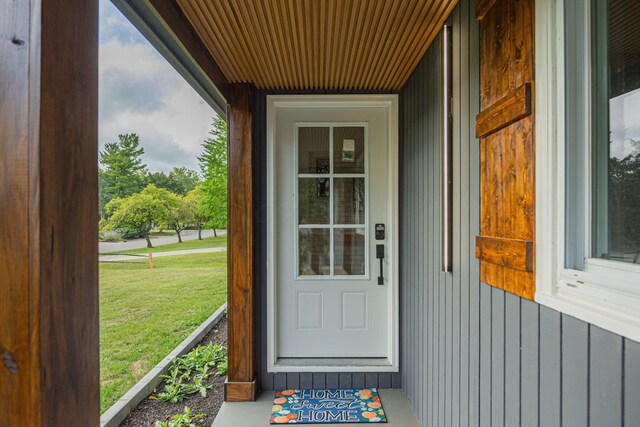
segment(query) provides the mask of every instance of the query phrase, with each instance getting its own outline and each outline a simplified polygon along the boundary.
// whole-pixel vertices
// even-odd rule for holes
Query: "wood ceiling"
[[[177,0],[178,4],[227,78],[232,83],[253,83],[257,88],[284,89],[396,90],[402,87],[439,31],[458,0]]]

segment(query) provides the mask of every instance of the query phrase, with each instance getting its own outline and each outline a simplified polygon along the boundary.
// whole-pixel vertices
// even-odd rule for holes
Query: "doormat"
[[[387,419],[383,409],[381,401],[376,388],[366,388],[364,389],[328,389],[290,390],[276,391],[271,416],[271,424],[311,424],[334,423],[387,423]]]

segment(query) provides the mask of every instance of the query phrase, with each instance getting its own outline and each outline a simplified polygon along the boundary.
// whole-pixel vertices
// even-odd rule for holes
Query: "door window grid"
[[[361,280],[369,278],[368,204],[369,199],[367,173],[368,169],[368,161],[367,144],[368,134],[367,123],[354,123],[326,124],[315,123],[311,124],[295,124],[295,162],[296,176],[295,180],[296,232],[296,246],[295,277],[299,280],[326,280],[338,277],[342,280],[356,279]],[[361,128],[363,132],[363,138],[362,155],[364,159],[363,173],[344,173],[334,172],[335,161],[334,152],[334,130],[341,128]],[[335,218],[336,203],[335,198],[335,179],[346,179],[362,179],[364,192],[364,216],[362,224],[335,224]],[[300,223],[300,179],[328,179],[329,215],[329,224]],[[328,173],[300,173],[301,166],[300,151],[300,132],[301,128],[329,128]],[[336,274],[336,233],[340,230],[361,230],[364,243],[364,264],[362,274]],[[309,235],[303,230],[324,230],[329,230],[329,268],[328,274],[302,274],[301,269],[301,260],[300,251],[301,241]]]

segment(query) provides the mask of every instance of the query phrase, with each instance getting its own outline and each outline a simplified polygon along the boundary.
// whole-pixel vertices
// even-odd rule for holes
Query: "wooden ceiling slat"
[[[260,34],[258,38],[256,34],[255,28],[269,28],[264,21],[264,13],[259,13],[260,9],[260,1],[257,2],[254,0],[249,5],[248,9],[253,35],[255,39],[261,39],[264,47],[260,50],[264,52],[263,59],[267,73],[271,81],[275,82],[277,89],[279,85],[278,82],[282,81],[282,74],[280,71],[281,62],[273,59],[277,57],[273,46],[277,44],[272,38],[273,32],[268,32],[264,34]],[[241,4],[246,3],[241,1]]]
[[[421,36],[425,39],[416,46],[416,50],[408,57],[412,60],[406,68],[404,76],[400,76],[395,80],[400,82],[399,87],[403,86],[409,78],[413,70],[418,64],[420,60],[438,34],[438,31],[455,7],[455,3],[451,3],[447,8],[440,9],[440,14],[439,19],[434,19],[428,30]],[[442,23],[438,25],[441,21]]]
[[[347,65],[347,71],[345,85],[347,89],[354,89],[354,79],[363,77],[358,75],[359,71],[356,65],[357,57],[353,55],[356,52],[363,52],[363,34],[365,34],[365,22],[369,22],[371,9],[371,2],[367,1],[368,2],[362,2],[362,8],[359,13],[354,32],[354,42],[352,46],[352,53],[349,57],[349,61]]]
[[[374,36],[369,45],[369,48],[363,64],[363,75],[367,76],[366,80],[363,83],[363,89],[371,89],[375,84],[375,75],[373,75],[374,66],[378,62],[381,52],[381,46],[383,39],[383,35],[387,33],[389,29],[389,25],[392,21],[391,16],[392,11],[397,8],[391,7],[392,3],[385,1],[380,2],[380,14],[376,19],[377,27]]]
[[[336,41],[336,48],[333,54],[330,78],[331,82],[330,87],[332,89],[340,89],[338,77],[345,54],[346,44],[341,36],[344,25],[348,16],[344,8],[344,2],[342,5],[337,8],[335,12],[336,23],[334,37]]]
[[[420,36],[427,32],[416,31],[416,27],[414,26],[412,31],[406,36],[406,40],[399,52],[399,56],[397,66],[389,72],[385,74],[382,85],[384,86],[388,86],[392,84],[394,80],[399,74],[402,75],[406,72],[405,68],[410,60],[409,55],[418,47],[419,49]],[[437,1],[431,0],[424,3],[424,6],[420,13],[414,15],[415,19],[419,22],[423,20],[435,11],[437,11]]]
[[[381,62],[382,67],[378,74],[380,78],[379,84],[383,90],[388,88],[385,84],[386,77],[394,71],[399,65],[401,58],[401,42],[403,39],[405,44],[408,43],[409,36],[412,32],[412,25],[418,22],[418,17],[422,15],[422,11],[428,6],[430,0],[427,0],[422,2],[410,1],[399,23],[399,27],[392,33],[392,38],[390,46],[384,53],[384,58]]]
[[[294,68],[291,62],[292,56],[289,52],[292,51],[292,47],[290,43],[290,38],[284,36],[283,30],[284,25],[280,20],[280,14],[276,7],[277,4],[271,4],[264,2],[259,2],[264,9],[267,16],[267,20],[271,28],[275,28],[277,40],[276,46],[277,50],[277,55],[274,59],[282,64],[282,80],[280,80],[276,86],[276,88],[281,89],[285,86],[285,82],[295,81],[296,77],[294,72],[292,72]]]
[[[284,37],[287,42],[285,50],[287,53],[285,58],[280,59],[285,62],[289,68],[292,76],[286,87],[290,87],[297,88],[301,86],[302,82],[302,71],[295,63],[294,58],[299,58],[299,47],[295,38],[290,36],[292,33],[292,27],[291,10],[285,2],[275,2],[275,14],[277,17],[277,21],[283,30]]]
[[[458,0],[184,0],[176,1],[229,81],[233,83],[252,83],[259,88],[284,89],[353,89],[394,90],[402,87],[441,27]]]
[[[219,64],[223,72],[228,79],[232,76],[239,76],[241,80],[245,76],[241,68],[234,63],[234,58],[226,52],[219,42],[219,38],[214,33],[217,26],[203,26],[204,36],[201,33],[201,36],[206,45],[212,50],[214,57],[222,58]],[[201,4],[193,4],[188,2],[184,5],[192,15],[205,17],[209,14],[207,5]]]
[[[212,1],[208,2],[212,8],[214,22],[209,25],[216,25],[223,29],[225,35],[222,42],[225,43],[230,54],[235,56],[240,64],[246,64],[245,67],[247,74],[252,77],[253,83],[259,86],[264,85],[263,74],[258,72],[258,68],[251,57],[247,53],[243,51],[242,33],[229,4],[225,1]],[[187,2],[190,0],[178,0],[181,2]]]
[[[302,4],[304,20],[305,25],[304,26],[306,40],[307,62],[309,71],[309,87],[315,89],[316,85],[317,61],[319,54],[316,48],[314,39],[316,33],[314,26],[314,14],[312,11],[313,6],[310,0],[303,0]],[[297,25],[301,25],[300,21]]]
[[[363,59],[371,49],[370,38],[375,33],[377,26],[376,12],[379,1],[368,2],[368,10],[365,17],[361,35],[358,38],[360,42],[358,45],[358,54],[353,56],[353,69],[355,70],[356,74],[352,76],[352,80],[351,89],[361,89],[364,84],[370,77],[364,73],[364,68]]]
[[[245,23],[239,19],[236,9],[232,1],[220,1],[212,0],[212,4],[220,4],[225,15],[227,22],[232,25],[230,31],[236,35],[235,39],[237,52],[241,59],[251,65],[252,71],[252,75],[255,79],[258,86],[262,86],[267,80],[266,76],[263,70],[259,60],[255,52],[257,47],[255,42],[249,38],[248,30]],[[225,26],[225,22],[220,21],[219,24]]]
[[[332,61],[333,55],[333,42],[334,20],[332,17],[332,8],[335,3],[333,0],[329,0],[325,2],[325,8],[323,18],[325,19],[320,23],[328,29],[325,33],[324,42],[324,48],[323,75],[322,86],[328,89],[330,82],[329,74],[330,68],[329,66]]]
[[[402,0],[399,5],[393,8],[393,14],[389,20],[387,29],[385,31],[379,55],[371,64],[372,71],[369,73],[373,76],[380,76],[390,55],[392,54],[391,49],[393,38],[391,35],[398,32],[398,28],[402,19],[410,8],[410,1],[406,0]]]
[[[362,32],[358,36],[359,41],[358,50],[362,54],[354,56],[353,61],[353,67],[354,73],[351,78],[350,88],[357,89],[361,89],[370,76],[365,74],[363,68],[363,58],[372,50],[371,45],[371,37],[375,34],[379,16],[379,7],[381,2],[376,0],[376,1],[367,2],[368,9],[363,22],[371,24],[371,28],[366,28],[364,23],[362,27]]]
[[[267,65],[265,58],[266,55],[265,48],[266,50],[264,37],[258,37],[255,30],[256,26],[251,20],[251,15],[247,7],[248,0],[235,0],[231,2],[232,9],[238,21],[239,25],[243,28],[245,39],[245,49],[248,55],[252,55],[255,59],[260,71],[264,76],[267,81],[273,81],[274,77],[271,72],[271,70]],[[252,45],[253,49],[248,48]]]
[[[198,3],[197,7],[199,14],[199,20],[201,32],[206,32],[207,27],[211,32],[211,37],[216,40],[215,45],[210,49],[214,51],[218,49],[225,52],[222,55],[228,59],[219,61],[225,62],[227,68],[236,76],[235,81],[240,82],[248,80],[251,73],[246,65],[242,63],[242,58],[237,53],[234,41],[235,35],[228,34],[227,28],[224,28],[219,25],[208,25],[208,22],[217,22],[214,17],[219,17],[218,12],[210,1],[202,4]],[[184,6],[180,4],[183,9],[190,6],[193,2],[184,1]]]
[[[357,28],[358,20],[361,24],[362,19],[358,19],[366,2],[354,2],[350,11],[349,19],[345,22],[347,24],[355,22],[355,27],[349,27],[347,34],[347,39],[345,47],[345,55],[341,64],[340,73],[337,79],[339,88],[348,89],[347,82],[348,84],[348,77],[350,61],[353,56],[353,47],[355,43],[355,35]],[[344,28],[348,28],[346,24]]]
[[[301,87],[308,87],[308,79],[309,73],[307,59],[308,50],[306,44],[306,39],[304,31],[300,31],[299,22],[304,22],[302,3],[297,0],[289,0],[289,7],[291,11],[291,16],[293,19],[291,22],[292,28],[292,32],[290,36],[297,40],[299,48],[297,54],[299,55],[293,60],[298,62],[302,72],[301,75]]]

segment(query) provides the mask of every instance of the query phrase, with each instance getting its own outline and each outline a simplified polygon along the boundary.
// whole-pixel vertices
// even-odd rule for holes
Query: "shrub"
[[[100,238],[101,240],[109,242],[116,242],[121,241],[123,240],[123,236],[119,232],[115,231],[105,231],[101,233]]]

